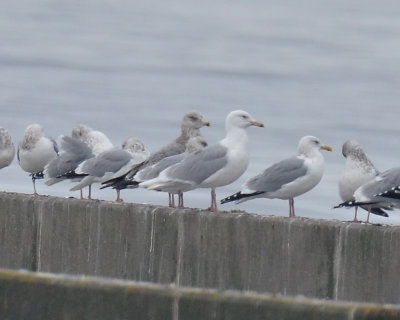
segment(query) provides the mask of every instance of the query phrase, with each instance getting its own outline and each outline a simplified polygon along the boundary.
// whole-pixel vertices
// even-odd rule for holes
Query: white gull
[[[249,126],[255,126],[264,127],[263,122],[255,121],[247,112],[240,110],[236,110],[228,114],[225,124],[226,132],[226,137],[216,145],[207,147],[200,151],[188,156],[181,162],[162,171],[158,177],[141,183],[141,186],[151,189],[160,190],[172,193],[176,193],[188,191],[197,188],[211,188],[211,204],[210,209],[215,212],[218,212],[215,188],[230,184],[240,177],[248,167],[249,160],[248,147],[248,138],[246,130]]]
[[[221,204],[233,201],[239,203],[256,198],[264,198],[289,200],[289,217],[295,217],[294,198],[307,192],[316,186],[320,181],[323,175],[324,169],[324,159],[320,151],[321,149],[331,151],[331,147],[326,145],[322,145],[319,139],[313,136],[305,136],[300,139],[298,150],[298,155],[286,159],[274,164],[266,169],[258,175],[247,180],[243,186],[242,190],[222,200]]]
[[[58,156],[58,148],[56,142],[52,139],[44,135],[42,126],[37,124],[31,124],[26,129],[22,140],[19,145],[17,155],[18,160],[21,167],[24,171],[29,172],[32,177],[32,179],[34,190],[34,194],[37,195],[35,183],[35,180],[39,178],[43,178],[43,171],[45,167],[50,161]]]

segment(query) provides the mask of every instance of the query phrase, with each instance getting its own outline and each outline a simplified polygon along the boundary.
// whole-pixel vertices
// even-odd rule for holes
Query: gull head
[[[264,125],[262,122],[254,120],[252,116],[248,113],[245,111],[241,110],[237,110],[229,113],[226,119],[226,126],[227,130],[228,130],[233,127],[242,128],[244,129],[250,126],[253,126],[264,127]]]
[[[147,158],[150,154],[149,150],[145,147],[144,143],[139,139],[134,137],[130,137],[124,141],[121,148],[127,151],[133,155],[139,154],[144,156],[144,158]]]
[[[311,155],[320,150],[332,151],[332,147],[331,147],[327,145],[323,145],[319,139],[313,136],[305,136],[300,139],[298,148],[299,154],[310,155]]]
[[[206,120],[203,117],[199,112],[195,111],[186,112],[182,120],[182,129],[199,129],[204,126],[210,126],[210,123]]]

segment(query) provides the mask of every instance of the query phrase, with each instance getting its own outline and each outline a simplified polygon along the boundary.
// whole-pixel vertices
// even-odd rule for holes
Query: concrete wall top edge
[[[265,302],[273,302],[283,304],[298,304],[309,308],[328,307],[359,310],[375,310],[396,312],[400,312],[400,305],[334,301],[308,298],[300,295],[293,297],[284,296],[277,294],[259,293],[251,291],[222,290],[186,287],[178,287],[174,285],[163,285],[145,282],[131,281],[89,276],[78,276],[63,274],[58,274],[39,272],[32,272],[24,270],[12,270],[0,268],[0,282],[5,281],[10,281],[42,284],[81,288],[85,288],[105,290],[125,290],[146,293],[156,292],[159,294],[178,298],[182,295],[195,295],[203,298],[217,300],[246,300],[260,303]]]

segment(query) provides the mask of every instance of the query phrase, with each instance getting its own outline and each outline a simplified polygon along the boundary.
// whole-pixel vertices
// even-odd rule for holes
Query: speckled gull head
[[[22,141],[20,145],[21,148],[25,150],[29,150],[33,148],[43,135],[43,128],[41,125],[37,124],[31,124],[26,127]]]
[[[356,159],[365,163],[369,165],[373,166],[371,162],[368,158],[363,148],[357,141],[353,140],[348,140],[343,144],[342,149],[342,153],[343,155],[346,159],[350,157]]]
[[[186,152],[188,153],[192,153],[203,149],[208,146],[208,144],[205,139],[199,136],[195,137],[193,137],[189,139],[187,144],[186,147]]]
[[[7,130],[1,127],[0,128],[0,169],[10,165],[14,158],[15,154],[15,147],[10,134]]]
[[[186,130],[187,129],[193,129],[197,130],[204,126],[210,126],[210,123],[204,119],[202,115],[199,112],[195,111],[190,111],[186,113],[185,113],[183,117],[181,125],[182,131]]]
[[[143,159],[140,161],[143,161],[149,157],[150,156],[150,152],[146,147],[143,142],[139,139],[134,137],[130,137],[123,142],[122,147],[122,148],[134,156]]]

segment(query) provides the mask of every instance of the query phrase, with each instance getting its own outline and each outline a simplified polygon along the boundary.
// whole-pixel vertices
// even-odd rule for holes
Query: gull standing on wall
[[[354,197],[354,191],[362,185],[377,176],[379,172],[367,156],[364,150],[360,144],[352,139],[344,143],[342,149],[343,155],[346,159],[345,167],[339,180],[339,193],[342,200],[344,202],[355,200]],[[371,208],[372,213],[383,216],[388,217],[387,213],[380,208]],[[355,213],[353,221],[357,222],[357,214],[358,206],[355,206]]]
[[[96,156],[81,163],[76,170],[76,174],[85,176],[79,183],[70,189],[70,191],[82,190],[83,187],[90,186],[96,182],[102,182],[111,179],[116,175],[118,176],[127,172],[133,164],[141,163],[147,158],[149,157],[150,153],[143,143],[143,142],[136,138],[129,138],[122,144],[122,149],[118,148],[113,148],[103,152]],[[123,201],[120,197],[120,190],[117,189],[117,202]]]
[[[221,200],[221,204],[233,201],[239,203],[256,198],[264,198],[289,200],[289,217],[295,217],[294,198],[307,192],[316,186],[320,181],[323,175],[324,169],[324,159],[319,150],[333,151],[331,147],[326,145],[322,145],[319,139],[313,136],[305,136],[300,139],[298,150],[298,155],[283,160],[269,167],[258,175],[246,181],[241,191]]]
[[[26,129],[22,140],[19,145],[17,155],[18,160],[21,167],[24,171],[29,172],[32,177],[32,179],[34,190],[34,195],[38,195],[35,184],[35,180],[39,178],[43,178],[43,171],[45,167],[50,161],[58,156],[58,148],[56,142],[52,139],[44,135],[42,126],[37,124],[30,124]]]
[[[338,205],[334,208],[360,206],[368,210],[367,224],[369,221],[370,214],[375,209],[380,209],[391,210],[395,208],[400,208],[400,200],[398,196],[398,189],[400,185],[400,167],[396,167],[379,174],[359,187],[354,193],[354,199]]]
[[[187,144],[186,152],[168,157],[165,158],[153,165],[145,168],[139,171],[135,176],[135,181],[139,182],[143,182],[152,179],[156,178],[161,172],[167,168],[180,162],[186,157],[190,154],[199,151],[203,149],[208,145],[204,138],[200,136],[190,138]],[[178,192],[178,208],[184,208],[183,197],[183,192]],[[170,201],[170,206],[174,205],[173,201]]]
[[[200,129],[204,126],[210,126],[210,124],[198,111],[191,111],[184,114],[181,123],[181,134],[174,140],[153,154],[145,161],[132,167],[127,173],[102,183],[105,185],[101,188],[112,187],[116,189],[134,188],[138,188],[138,183],[135,179],[135,175],[139,171],[160,161],[164,158],[185,152],[188,140],[192,137],[201,136]],[[173,195],[170,195],[170,206],[173,206]]]
[[[162,171],[158,177],[141,183],[140,185],[149,189],[160,190],[173,193],[185,192],[197,188],[211,188],[211,204],[210,209],[214,212],[218,212],[215,188],[227,185],[235,181],[244,173],[248,166],[249,161],[247,128],[251,126],[264,127],[263,123],[255,120],[247,112],[240,110],[230,112],[225,120],[226,137],[216,145],[207,147],[200,151],[188,156],[181,162]]]

